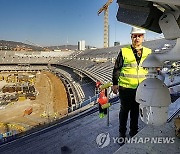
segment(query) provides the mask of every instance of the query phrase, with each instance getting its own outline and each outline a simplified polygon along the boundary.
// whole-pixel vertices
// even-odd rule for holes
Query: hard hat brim
[[[145,34],[145,32],[132,32],[134,33],[130,33],[133,34]]]
[[[145,34],[147,32],[145,30],[137,27],[132,27],[130,35],[131,34]]]

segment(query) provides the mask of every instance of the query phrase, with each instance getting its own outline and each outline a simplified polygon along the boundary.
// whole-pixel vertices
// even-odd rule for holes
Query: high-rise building
[[[78,41],[78,50],[84,51],[85,49],[85,40],[82,40]]]

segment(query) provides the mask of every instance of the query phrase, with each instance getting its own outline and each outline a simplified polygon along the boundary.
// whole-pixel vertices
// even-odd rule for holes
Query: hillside
[[[31,45],[20,42],[8,41],[4,40],[0,40],[0,50],[11,50],[20,51],[24,50],[22,51],[26,50],[25,51],[33,50],[37,51],[35,50],[39,51],[44,49],[41,47]]]
[[[49,46],[43,47],[36,45],[24,44],[26,43],[12,41],[0,40],[0,50],[6,50],[21,51],[46,51],[61,50],[77,50],[78,48],[78,46],[76,45],[65,45],[53,46]],[[86,49],[88,49],[92,47],[93,46],[86,46]],[[34,44],[33,42],[32,44]]]

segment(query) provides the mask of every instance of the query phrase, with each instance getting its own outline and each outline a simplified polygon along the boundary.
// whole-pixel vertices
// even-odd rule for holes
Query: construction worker
[[[142,64],[142,63],[151,52],[151,49],[142,46],[142,45],[144,38],[145,30],[136,27],[132,27],[131,34],[132,45],[127,46],[122,48],[121,49],[116,60],[113,71],[113,75],[112,79],[113,83],[112,90],[116,95],[119,91],[119,95],[121,102],[121,104],[119,116],[119,137],[121,137],[125,138],[126,136],[126,132],[127,128],[126,128],[128,116],[129,111],[130,113],[130,130],[129,134],[131,138],[132,137],[138,132],[138,125],[139,109],[139,105],[135,100],[136,90],[139,84],[140,83],[145,79],[145,75],[149,72],[147,70],[143,69]]]

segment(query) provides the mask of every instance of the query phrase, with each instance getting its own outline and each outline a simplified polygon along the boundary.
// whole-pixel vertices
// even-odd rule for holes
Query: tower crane
[[[114,1],[112,0],[108,0],[108,2],[107,3],[103,5],[103,7],[99,9],[98,14],[98,15],[102,14],[100,13],[104,11],[104,48],[110,47],[109,46],[109,29],[108,25],[109,27],[108,20],[108,15],[109,9],[108,9],[110,4]]]

